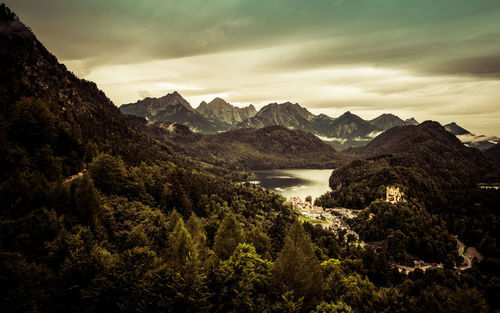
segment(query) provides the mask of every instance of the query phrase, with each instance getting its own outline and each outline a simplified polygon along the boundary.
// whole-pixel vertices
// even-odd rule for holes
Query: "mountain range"
[[[234,106],[223,99],[217,97],[208,103],[202,102],[195,110],[177,91],[158,98],[146,98],[135,103],[121,105],[120,109],[123,113],[143,117],[150,121],[157,122],[179,123],[189,126],[193,131],[208,134],[217,133],[239,128],[259,128],[276,125],[286,126],[287,128],[311,132],[338,150],[343,150],[350,147],[359,147],[368,143],[378,135],[385,131],[398,126],[419,125],[418,121],[413,118],[404,120],[393,114],[385,113],[371,120],[365,120],[349,111],[336,118],[323,114],[315,115],[299,104],[290,102],[269,104],[263,107],[257,112],[253,104],[243,108]],[[454,122],[443,126],[446,130],[458,137],[464,145],[484,151],[494,146],[500,142],[500,138],[494,136],[474,135]]]
[[[176,91],[159,98],[146,98],[135,103],[125,104],[120,107],[121,111],[126,114],[143,117],[150,121],[157,122],[173,122],[187,125],[194,131],[207,134],[221,132],[237,128],[260,128],[268,126],[279,125],[292,129],[311,132],[337,149],[343,149],[347,147],[364,145],[380,133],[392,127],[402,125],[415,125],[419,123],[413,118],[405,121],[392,114],[384,114],[371,121],[367,121],[348,111],[337,118],[333,118],[324,114],[314,115],[305,108],[296,103],[287,102],[283,103],[272,103],[265,106],[257,112],[253,105],[241,108],[232,105],[220,98],[216,98],[209,103],[203,102],[195,109]]]

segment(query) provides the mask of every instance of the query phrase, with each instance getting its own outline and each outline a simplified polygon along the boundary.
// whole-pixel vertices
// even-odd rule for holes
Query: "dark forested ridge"
[[[0,306],[3,312],[406,312],[493,312],[498,309],[498,254],[496,246],[496,217],[479,195],[479,218],[469,219],[457,214],[453,226],[437,212],[423,212],[426,208],[417,202],[408,202],[409,207],[374,203],[352,226],[362,228],[364,219],[369,220],[360,236],[386,242],[387,249],[374,253],[321,227],[299,222],[295,211],[283,202],[283,198],[251,184],[231,182],[234,170],[204,162],[185,154],[179,145],[210,139],[176,126],[173,137],[167,123],[151,129],[140,120],[124,116],[94,83],[79,79],[58,62],[3,3],[0,7],[0,274]],[[448,244],[451,234],[458,234],[477,246],[485,255],[484,261],[460,275],[448,269],[417,271],[407,276],[401,274],[388,263],[414,257],[452,258],[456,256]],[[233,136],[247,136],[254,141],[273,132],[293,138],[298,133],[279,127],[268,130],[242,130],[221,135],[213,142],[231,142]],[[289,146],[269,136],[276,154]],[[437,240],[424,239],[418,244],[406,248],[422,235],[424,231]],[[402,246],[396,244],[401,232],[407,234]],[[488,203],[498,203],[492,191]],[[333,158],[338,154],[331,149],[325,152]],[[370,218],[370,213],[383,217],[387,211],[384,219]],[[354,163],[342,170],[347,174]],[[295,149],[307,149],[302,144]]]
[[[187,126],[175,123],[148,123],[145,119],[129,116],[131,123],[163,142],[170,142],[174,150],[203,162],[218,166],[230,167],[234,169],[302,168],[336,168],[350,158],[336,152],[330,145],[325,143],[311,133],[298,130],[294,130],[281,126],[270,126],[257,129],[249,128],[237,129],[218,134],[204,135],[192,132]]]

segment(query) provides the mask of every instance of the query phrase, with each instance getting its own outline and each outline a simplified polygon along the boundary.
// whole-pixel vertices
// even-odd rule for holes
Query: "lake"
[[[326,192],[331,190],[329,187],[329,178],[333,170],[331,169],[274,169],[272,170],[267,170],[253,171],[254,176],[252,182],[257,184],[271,191],[277,192],[288,199],[292,196],[297,196],[303,199],[310,194],[313,200]]]

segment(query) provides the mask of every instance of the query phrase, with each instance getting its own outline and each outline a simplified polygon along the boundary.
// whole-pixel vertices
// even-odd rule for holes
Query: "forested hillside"
[[[249,128],[233,130],[218,134],[204,135],[191,131],[187,126],[175,123],[151,123],[138,117],[128,116],[131,123],[160,141],[170,143],[174,150],[199,161],[216,166],[239,170],[279,168],[335,168],[346,162],[350,158],[336,152],[330,145],[325,143],[311,133],[303,131],[290,129],[282,126],[270,126],[257,129]]]

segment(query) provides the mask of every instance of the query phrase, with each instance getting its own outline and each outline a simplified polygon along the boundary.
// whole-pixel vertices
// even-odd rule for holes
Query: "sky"
[[[252,104],[259,108],[269,103],[289,101],[300,104],[316,114],[323,113],[336,117],[348,110],[366,119],[371,119],[383,113],[393,113],[404,119],[414,116],[418,121],[435,120],[444,124],[454,121],[474,133],[500,136],[500,7],[500,1],[492,0],[259,0],[5,0],[7,4],[59,60],[78,76],[95,82],[116,105],[133,102],[148,96],[159,97],[175,90],[179,92],[195,107],[201,102],[220,97],[237,106]]]

